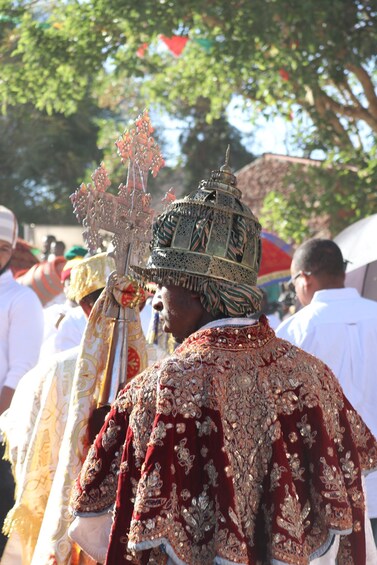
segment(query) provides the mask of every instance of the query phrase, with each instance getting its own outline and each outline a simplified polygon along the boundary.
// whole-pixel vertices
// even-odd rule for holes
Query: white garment
[[[287,340],[319,358],[327,364],[338,378],[346,397],[361,416],[373,434],[377,437],[377,380],[376,376],[377,356],[377,302],[362,298],[355,288],[343,288],[316,291],[311,303],[280,324],[276,331],[277,336]],[[377,517],[377,471],[367,475],[366,482],[368,514],[370,518]]]
[[[56,334],[58,324],[72,306],[70,302],[66,301],[65,303],[61,304],[53,304],[47,307],[45,306],[43,310],[44,318],[44,335],[43,340],[44,342],[52,336]]]
[[[281,320],[280,319],[278,315],[274,313],[266,315],[269,322],[270,327],[274,330],[279,326]]]
[[[69,538],[78,544],[85,552],[89,556],[98,563],[102,563],[105,561],[109,543],[109,540],[113,519],[111,511],[104,513],[86,517],[77,516],[74,520],[69,528],[68,533]]]
[[[24,565],[22,559],[22,546],[18,535],[14,532],[12,532],[6,544],[1,560],[1,565]]]
[[[148,298],[143,308],[140,312],[140,319],[144,335],[147,336],[151,320],[151,319],[153,315],[152,298]]]
[[[5,386],[15,389],[21,377],[37,363],[43,336],[43,308],[36,294],[30,289],[16,282],[10,270],[0,275],[0,390]]]
[[[79,307],[69,309],[59,325],[55,338],[55,352],[60,352],[80,345],[87,323],[87,318],[82,308]]]
[[[57,329],[62,320],[72,306],[70,302],[67,301],[63,304],[53,304],[47,307],[45,306],[43,310],[44,318],[44,334],[42,346],[40,352],[40,360],[44,359],[49,356],[56,353],[55,342],[55,338],[57,333]]]
[[[50,503],[54,493],[54,480],[57,464],[59,460],[61,443],[67,419],[72,385],[76,362],[79,352],[79,346],[42,360],[20,380],[9,408],[0,415],[0,432],[6,436],[9,456],[17,486],[16,491],[15,507],[29,515],[34,495],[37,504],[33,508],[33,518],[41,529],[38,535],[43,536],[43,544],[50,543],[50,538],[44,535],[43,524],[43,513]],[[22,529],[19,523],[11,533],[1,560],[1,565],[31,565],[31,561],[26,558],[31,549],[20,540],[18,528]],[[38,458],[33,458],[37,449],[42,449]],[[37,561],[35,565],[40,565],[43,560]],[[43,437],[43,450],[41,446],[41,437]],[[60,504],[54,500],[55,507]]]

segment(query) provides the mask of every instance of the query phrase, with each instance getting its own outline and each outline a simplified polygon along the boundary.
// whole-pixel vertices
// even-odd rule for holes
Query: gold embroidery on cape
[[[290,536],[294,537],[296,540],[301,541],[305,526],[309,526],[309,522],[305,522],[310,512],[310,505],[308,501],[302,510],[297,496],[295,492],[293,496],[289,493],[289,487],[285,484],[285,496],[284,501],[280,506],[282,515],[277,517],[277,522],[280,527],[288,532]]]
[[[108,427],[106,431],[102,436],[102,445],[106,452],[107,451],[111,448],[111,447],[117,443],[117,438],[120,431],[120,426],[116,426],[114,421],[113,420],[109,420],[108,425]]]
[[[343,458],[340,458],[340,461],[344,475],[348,480],[349,478],[349,483],[352,484],[358,476],[359,474],[359,470],[351,459],[351,453],[347,452]]]
[[[232,482],[235,495],[234,506],[227,511],[236,533],[228,531],[215,498],[208,495],[217,481],[217,470],[211,459],[203,464],[208,479],[203,479],[203,492],[195,495],[187,489],[179,491],[174,479],[169,486],[169,497],[166,501],[161,495],[164,484],[158,463],[134,485],[136,490],[135,511],[141,515],[131,521],[128,540],[136,546],[146,540],[167,538],[179,558],[191,565],[212,563],[215,555],[237,563],[247,563],[255,544],[256,518],[261,507],[271,534],[269,558],[298,565],[305,565],[309,554],[326,542],[329,524],[343,531],[352,527],[352,515],[346,503],[348,494],[361,509],[364,501],[359,487],[350,485],[356,480],[351,454],[345,450],[339,413],[345,408],[338,382],[322,364],[286,342],[275,339],[272,330],[261,332],[258,324],[250,328],[233,330],[229,328],[204,330],[187,339],[170,358],[149,369],[131,383],[127,395],[131,399],[132,409],[121,397],[117,400],[118,410],[127,409],[130,415],[136,466],[141,467],[148,445],[163,448],[172,433],[183,434],[182,439],[176,444],[177,470],[181,467],[188,481],[195,460],[187,445],[192,418],[202,439],[200,455],[206,460],[209,450],[204,441],[207,435],[216,432],[218,426],[203,411],[213,410],[221,420],[223,444],[218,446],[225,458],[225,474]],[[321,457],[305,464],[298,455],[321,444],[315,426],[317,411],[333,447],[320,450]],[[262,505],[264,485],[271,491],[281,490],[284,498],[278,509]],[[371,436],[350,410],[347,414],[348,421],[358,426],[355,433],[358,445],[365,448]],[[347,485],[334,464],[337,454],[342,454],[342,465]],[[281,420],[293,415],[293,423],[288,431],[283,427]],[[377,454],[374,450],[367,463],[370,467],[377,464]],[[158,515],[152,518],[147,515],[150,508],[158,508]],[[273,463],[274,450],[279,450],[279,465]],[[157,414],[162,418],[153,430],[153,421]],[[310,496],[302,489],[307,479]],[[273,518],[278,521],[279,532],[272,526]],[[175,470],[170,469],[169,481],[175,478]],[[202,544],[204,532],[209,533],[206,543]],[[175,426],[168,429],[166,422],[170,420]],[[183,418],[188,423],[174,422]]]
[[[285,471],[286,473],[286,468],[282,466],[280,466],[275,462],[272,469],[270,473],[270,491],[274,490],[275,489],[280,485],[279,481],[282,476]]]
[[[190,450],[185,447],[187,443],[187,438],[183,438],[175,448],[174,448],[177,454],[178,462],[185,470],[185,474],[188,475],[192,467],[195,456],[190,454]]]
[[[160,474],[161,466],[156,463],[154,470],[149,475],[143,474],[139,482],[134,507],[134,513],[141,513],[146,512],[151,508],[163,506],[166,501],[166,498],[161,497],[161,490],[163,483]]]
[[[315,438],[317,434],[316,430],[312,432],[311,426],[307,421],[308,417],[306,414],[302,417],[301,421],[297,423],[297,426],[300,431],[301,435],[304,439],[304,443],[308,445],[310,449],[311,448],[315,442]]]

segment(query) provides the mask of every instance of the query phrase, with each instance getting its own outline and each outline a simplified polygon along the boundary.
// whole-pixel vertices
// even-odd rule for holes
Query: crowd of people
[[[296,312],[278,316],[269,309],[264,290],[256,285],[261,259],[260,224],[243,199],[228,163],[183,199],[170,202],[154,222],[149,257],[144,265],[131,265],[132,277],[113,278],[115,263],[107,253],[90,254],[78,245],[66,251],[64,243],[47,236],[39,260],[24,272],[11,272],[12,253],[16,246],[18,226],[13,212],[0,205],[0,387],[0,430],[3,438],[0,490],[1,521],[4,525],[0,549],[3,565],[147,564],[190,565],[218,564],[377,565],[377,419],[373,411],[377,397],[374,375],[377,346],[377,302],[364,299],[354,288],[345,288],[345,261],[338,246],[329,239],[308,239],[293,254],[289,290],[296,300]],[[134,311],[127,324],[127,356],[121,388],[113,402],[108,401],[109,369],[113,361],[114,321],[108,313],[114,305]]]

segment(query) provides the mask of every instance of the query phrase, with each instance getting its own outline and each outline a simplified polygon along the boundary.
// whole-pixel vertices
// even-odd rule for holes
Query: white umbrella
[[[347,268],[348,273],[362,266],[373,262],[377,260],[377,213],[356,222],[346,228],[333,239],[341,249],[344,259],[348,261]]]
[[[377,213],[368,217],[356,222],[345,229],[336,236],[334,240],[339,246],[345,260],[349,261],[347,265],[345,285],[348,287],[354,287],[366,298],[377,300]]]

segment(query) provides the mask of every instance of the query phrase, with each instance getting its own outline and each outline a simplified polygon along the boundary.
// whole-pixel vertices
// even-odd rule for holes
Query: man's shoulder
[[[356,288],[350,287],[336,289],[329,289],[317,292],[314,296],[311,304],[316,317],[320,322],[324,321],[329,322],[330,320],[343,322],[347,321],[356,323],[365,320],[376,320],[377,316],[377,301],[366,298],[360,295]]]
[[[278,359],[278,371],[272,371],[270,375],[271,382],[275,381],[279,383],[279,388],[282,392],[291,390],[292,387],[302,391],[311,390],[313,394],[322,396],[327,391],[332,394],[336,394],[339,398],[343,397],[339,382],[330,368],[326,363],[314,355],[293,344],[288,340],[278,337],[277,341],[285,344],[285,354]],[[288,341],[288,348],[286,347]]]
[[[288,318],[282,321],[276,329],[275,332],[278,337],[284,338],[296,330],[307,328],[310,324],[312,320],[313,308],[313,304],[309,304],[302,308],[293,314]]]
[[[13,278],[10,283],[13,297],[13,301],[19,303],[24,303],[28,306],[36,307],[38,310],[43,311],[42,305],[36,293],[32,289],[27,286],[20,283],[15,279]]]
[[[358,296],[358,303],[362,306],[365,311],[369,311],[372,315],[373,314],[377,315],[377,301],[362,296]]]

